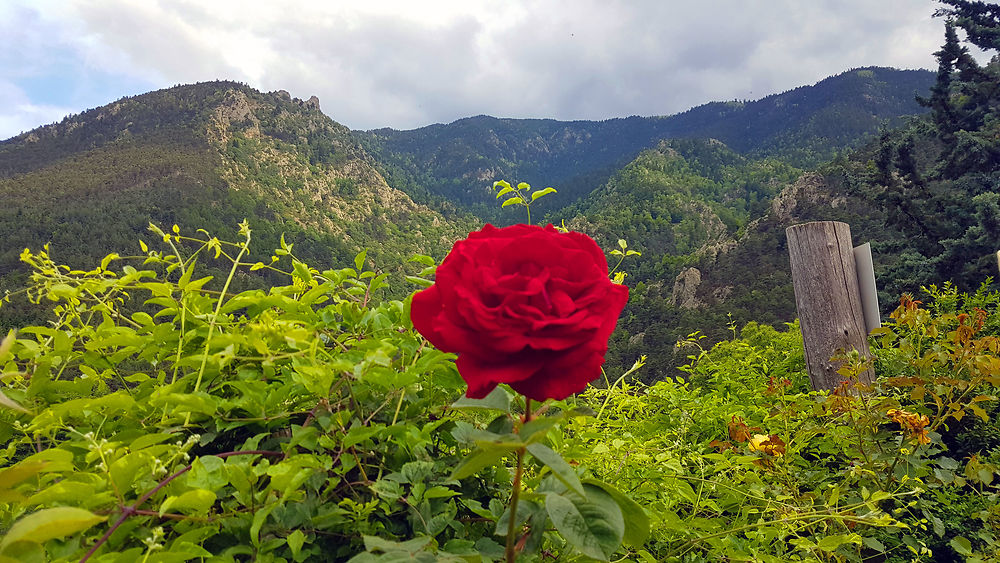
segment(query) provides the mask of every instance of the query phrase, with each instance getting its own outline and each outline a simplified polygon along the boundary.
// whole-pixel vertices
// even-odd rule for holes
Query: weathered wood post
[[[870,356],[849,225],[841,222],[823,221],[794,225],[786,229],[795,298],[803,336],[808,373],[814,390],[837,388],[844,378],[837,373],[840,363],[831,362],[831,356],[856,349],[865,359]],[[859,375],[860,382],[870,383],[874,375],[870,369]]]

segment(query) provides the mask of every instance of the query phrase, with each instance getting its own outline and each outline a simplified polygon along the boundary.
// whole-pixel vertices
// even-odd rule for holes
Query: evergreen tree
[[[945,44],[940,50],[934,53],[938,63],[938,70],[935,84],[931,89],[931,95],[928,99],[918,95],[917,100],[920,105],[931,109],[933,118],[939,132],[941,139],[949,149],[953,150],[955,141],[955,134],[957,127],[957,119],[952,101],[952,76],[955,71],[955,64],[962,55],[967,53],[967,49],[959,43],[954,21],[950,20],[946,22]]]
[[[1000,159],[1000,64],[995,55],[993,63],[984,67],[979,65],[966,48],[959,45],[955,27],[961,28],[965,32],[967,41],[985,51],[1000,52],[1000,6],[980,1],[958,0],[939,0],[950,7],[939,10],[936,14],[948,17],[946,25],[946,43],[938,53],[939,71],[937,82],[927,103],[932,109],[944,149],[940,174],[943,179],[956,179],[971,172],[992,173]]]
[[[939,9],[935,15],[955,18],[956,24],[965,31],[969,42],[984,50],[1000,51],[1000,5],[976,0],[940,0],[938,1],[951,7]]]
[[[913,122],[906,129],[882,135],[873,157],[876,171],[870,179],[881,187],[873,193],[886,211],[889,222],[911,237],[906,267],[914,271],[933,272],[937,282],[950,279],[970,290],[985,278],[996,273],[994,253],[1000,246],[1000,166],[1000,59],[999,55],[987,66],[980,66],[959,37],[964,32],[965,41],[987,51],[1000,51],[1000,5],[964,0],[939,0],[947,6],[935,14],[946,18],[944,45],[935,54],[938,64],[937,79],[927,98],[917,98],[920,104],[931,109],[930,120]]]

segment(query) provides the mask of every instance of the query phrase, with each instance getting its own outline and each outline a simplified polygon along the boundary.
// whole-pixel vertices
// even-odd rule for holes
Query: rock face
[[[696,296],[696,291],[701,282],[701,272],[697,268],[692,267],[684,269],[676,278],[671,299],[671,305],[686,309],[694,309],[704,305]]]
[[[796,222],[798,207],[802,202],[815,203],[822,203],[832,208],[840,207],[846,203],[846,199],[842,197],[834,197],[830,195],[830,191],[823,177],[817,173],[805,173],[795,183],[785,189],[772,200],[771,204],[770,215],[778,221],[790,224]]]
[[[320,110],[320,101],[318,97],[314,95],[309,98],[304,104],[306,108],[314,109],[318,111]]]

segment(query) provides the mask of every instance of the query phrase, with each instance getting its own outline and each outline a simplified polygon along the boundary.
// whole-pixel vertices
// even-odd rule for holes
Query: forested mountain
[[[688,353],[673,344],[697,329],[709,334],[709,342],[726,336],[727,324],[738,327],[752,320],[767,323],[791,322],[796,315],[787,254],[786,227],[807,221],[836,220],[850,224],[855,243],[872,242],[881,308],[886,313],[894,309],[904,291],[920,296],[922,286],[952,282],[962,291],[974,292],[984,281],[997,275],[997,251],[1000,247],[1000,55],[984,66],[978,64],[958,38],[956,28],[963,29],[973,44],[988,52],[998,52],[996,9],[976,3],[957,2],[946,27],[944,46],[936,54],[940,67],[930,95],[918,100],[932,112],[896,128],[886,130],[866,144],[806,173],[785,186],[769,204],[767,212],[744,226],[729,242],[710,242],[695,252],[672,282],[668,271],[637,286],[615,343],[623,365],[642,352],[665,363],[654,371],[665,373],[670,355],[676,363]]]
[[[922,113],[927,110],[915,102],[915,95],[927,93],[933,81],[933,74],[923,70],[901,70],[872,67],[848,71],[817,83],[754,101],[712,102],[669,117],[632,117],[599,121],[564,121],[529,119],[504,119],[482,116],[406,131],[380,129],[361,134],[361,141],[378,160],[380,168],[391,183],[418,199],[436,197],[453,201],[493,220],[503,220],[491,210],[489,187],[494,180],[509,179],[557,187],[562,195],[558,200],[550,199],[549,205],[565,205],[599,187],[641,151],[669,138],[714,138],[741,153],[758,158],[779,157],[797,166],[815,165],[875,134],[882,125],[899,123],[900,116]]]
[[[0,143],[0,242],[0,282],[4,290],[15,290],[25,279],[17,257],[22,249],[51,242],[54,259],[79,267],[88,267],[107,254],[137,255],[139,239],[153,236],[145,230],[151,221],[168,229],[176,223],[189,233],[199,228],[232,240],[238,222],[247,218],[255,237],[256,260],[267,262],[282,233],[295,244],[295,252],[317,265],[346,265],[363,248],[380,267],[396,268],[413,253],[441,253],[477,223],[454,212],[447,218],[386,184],[349,130],[321,113],[316,100],[294,100],[285,92],[263,93],[233,82],[212,82],[172,88],[123,99]],[[10,318],[12,307],[4,307],[0,312]]]
[[[599,122],[473,118],[411,131],[352,132],[320,113],[317,100],[293,100],[285,92],[262,93],[235,82],[218,82],[181,86],[124,99],[0,143],[0,190],[10,204],[0,209],[0,264],[4,289],[16,289],[24,280],[17,258],[21,249],[51,242],[56,259],[83,267],[110,252],[134,254],[149,222],[228,234],[243,217],[249,218],[264,263],[283,232],[302,257],[319,264],[346,264],[363,248],[378,267],[394,269],[415,252],[429,253],[440,259],[452,241],[487,221],[510,223],[524,219],[509,210],[500,211],[491,191],[492,181],[502,178],[558,187],[559,194],[540,201],[549,220],[589,233],[610,249],[620,237],[644,254],[624,264],[634,293],[612,346],[612,365],[631,363],[635,354],[655,349],[649,374],[658,377],[677,361],[673,343],[695,329],[725,328],[730,312],[736,322],[791,320],[784,250],[770,236],[780,231],[778,219],[758,219],[774,206],[774,195],[801,185],[806,166],[871,138],[877,128],[923,110],[913,95],[928,92],[933,76],[930,72],[871,68],[849,71],[816,84],[751,102],[710,103],[671,117],[632,117]],[[0,311],[12,326],[31,314],[8,306]],[[748,244],[763,252],[748,269],[742,257]],[[748,281],[743,286],[724,282],[734,268]],[[813,218],[823,218],[829,209],[819,204]],[[762,225],[772,225],[761,244]]]

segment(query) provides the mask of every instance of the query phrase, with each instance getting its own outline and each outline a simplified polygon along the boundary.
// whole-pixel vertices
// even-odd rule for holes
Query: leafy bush
[[[984,450],[951,453],[950,427],[965,414],[987,421],[1000,367],[991,336],[975,337],[954,313],[935,316],[907,299],[879,335],[876,364],[882,377],[873,388],[849,385],[830,393],[809,392],[798,326],[792,323],[784,333],[751,322],[738,337],[701,351],[696,333],[686,343],[699,352],[689,356],[688,379],[669,379],[648,385],[636,382],[618,389],[589,389],[584,400],[604,405],[596,421],[583,422],[569,429],[566,452],[601,478],[611,481],[651,511],[654,535],[641,554],[648,561],[744,560],[775,561],[947,560],[967,556],[972,560],[1000,560],[994,545],[1000,528],[997,516],[996,455]],[[868,364],[860,358],[847,356],[842,374],[853,380]],[[936,293],[942,307],[955,300],[954,287]]]
[[[458,395],[461,383],[447,355],[427,347],[408,327],[406,305],[400,301],[376,302],[386,277],[365,269],[365,256],[359,255],[353,267],[319,272],[294,259],[289,244],[275,252],[283,261],[250,267],[275,269],[287,277],[288,285],[229,295],[230,281],[251,265],[242,262],[251,236],[244,224],[245,242],[233,245],[207,237],[196,239],[160,232],[169,252],[148,250],[141,270],[127,264],[117,273],[110,268],[114,255],[92,271],[72,271],[52,263],[45,251],[22,256],[35,268],[31,298],[52,303],[55,316],[48,327],[29,327],[4,342],[4,405],[0,430],[4,442],[2,475],[4,556],[15,559],[170,560],[215,556],[216,560],[339,560],[363,550],[362,535],[426,536],[450,547],[483,536],[483,524],[457,524],[458,513],[476,519],[460,501],[491,497],[498,487],[490,478],[462,483],[447,479],[446,462],[456,455],[453,421],[441,417],[443,407]],[[233,265],[221,290],[205,290],[210,279],[196,276],[200,262],[214,259]],[[142,300],[145,310],[125,316],[123,303]],[[290,271],[277,270],[288,259]]]
[[[848,385],[832,393],[808,392],[797,324],[780,331],[753,322],[707,351],[689,338],[686,377],[641,384],[642,358],[626,373],[576,396],[530,408],[501,387],[484,400],[458,399],[464,390],[451,355],[435,350],[411,329],[407,302],[385,298],[387,277],[370,269],[364,252],[349,267],[319,271],[298,260],[284,240],[270,263],[246,261],[251,232],[244,224],[240,243],[153,229],[163,246],[134,257],[109,256],[95,269],[82,272],[53,264],[46,250],[21,256],[34,269],[28,295],[53,311],[49,325],[26,327],[0,344],[0,531],[0,561],[238,561],[491,561],[505,559],[504,537],[515,531],[521,561],[613,559],[649,561],[757,560],[762,561],[1000,561],[995,547],[1000,521],[996,475],[1000,454],[990,441],[998,374],[997,296],[987,288],[965,297],[950,287],[928,289],[930,308],[907,296],[875,339],[874,359],[846,356],[842,373],[849,379],[874,361],[881,378],[870,388]],[[267,290],[229,291],[248,268],[288,280]],[[521,498],[513,520],[507,504],[516,475]],[[425,270],[408,279],[425,284],[434,260],[420,256]],[[227,274],[216,281],[200,274],[207,267]]]

